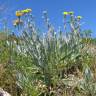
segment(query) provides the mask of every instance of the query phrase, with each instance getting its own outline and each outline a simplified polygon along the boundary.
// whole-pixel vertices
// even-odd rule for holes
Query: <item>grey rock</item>
[[[0,89],[0,96],[11,96],[8,92],[4,91],[1,87]]]

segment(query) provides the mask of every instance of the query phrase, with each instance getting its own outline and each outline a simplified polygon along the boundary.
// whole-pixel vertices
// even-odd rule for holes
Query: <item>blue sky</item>
[[[74,11],[75,13],[75,15],[81,15],[83,17],[82,22],[84,22],[84,24],[82,25],[84,29],[91,29],[93,33],[92,36],[95,37],[96,37],[96,0],[0,0],[0,7],[1,5],[0,12],[0,21],[3,18],[7,18],[9,24],[10,26],[12,24],[12,20],[16,18],[15,15],[15,11],[20,9],[21,11],[21,9],[32,8],[32,13],[35,17],[36,22],[38,26],[39,26],[41,30],[44,27],[40,26],[39,25],[43,24],[40,22],[43,22],[42,17],[42,11],[47,10],[48,12],[48,13],[50,20],[55,27],[58,28],[59,26],[63,26],[63,17],[62,12],[65,11]]]

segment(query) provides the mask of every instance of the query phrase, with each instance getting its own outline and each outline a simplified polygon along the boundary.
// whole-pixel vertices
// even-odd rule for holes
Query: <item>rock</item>
[[[4,91],[1,87],[0,89],[0,96],[11,96],[8,92]]]

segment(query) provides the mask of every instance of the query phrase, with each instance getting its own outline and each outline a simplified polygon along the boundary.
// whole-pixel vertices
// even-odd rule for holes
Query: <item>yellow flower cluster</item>
[[[28,9],[27,7],[27,9],[19,11],[16,11],[16,16],[19,17],[32,11],[32,9]]]
[[[16,16],[19,17],[23,15],[24,14],[20,11],[16,11]]]
[[[69,15],[69,13],[67,12],[63,12],[64,15]]]
[[[66,18],[67,15],[72,15],[70,16],[74,15],[74,12],[72,11],[68,12],[64,11],[66,12],[63,12],[63,14]],[[77,16],[77,18],[78,20],[82,19],[82,16]]]
[[[32,11],[31,9],[24,9],[26,10],[22,10],[20,11],[24,14],[28,13]]]
[[[68,12],[64,12],[62,13],[66,16],[67,15],[73,15],[75,13],[72,11]]]
[[[77,16],[77,19],[80,19],[78,20],[82,19],[82,16]]]
[[[72,15],[75,13],[72,11],[70,11],[69,14]]]
[[[15,20],[14,19],[13,25],[16,26],[23,23],[23,22],[20,17],[24,15],[25,14],[29,13],[33,10],[28,8],[24,10],[22,10],[16,11],[15,15],[19,18]]]

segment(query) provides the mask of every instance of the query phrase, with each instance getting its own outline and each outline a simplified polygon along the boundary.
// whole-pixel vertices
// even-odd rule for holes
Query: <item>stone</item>
[[[8,92],[4,91],[1,87],[0,89],[0,96],[11,96]]]

